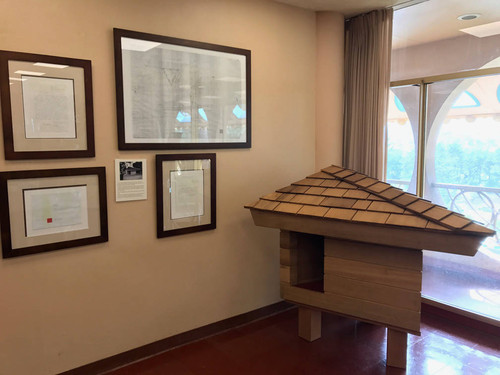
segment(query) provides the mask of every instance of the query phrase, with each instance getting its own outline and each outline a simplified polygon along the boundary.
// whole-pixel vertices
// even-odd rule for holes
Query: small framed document
[[[216,154],[205,154],[156,155],[157,215],[157,238],[212,229],[216,229]]]
[[[140,200],[147,200],[147,168],[146,159],[115,159],[115,186],[116,202]]]
[[[0,220],[2,239],[2,252],[3,258],[8,258],[108,241],[105,167],[86,168],[0,172],[0,202],[2,209],[0,213]]]
[[[7,51],[0,51],[0,81],[2,118],[6,159],[36,159],[90,157],[95,157],[92,88],[91,61],[85,60]]]
[[[164,36],[119,29],[114,29],[115,68],[117,100],[118,145],[120,150],[145,150],[237,148],[251,148],[251,51],[244,49]]]

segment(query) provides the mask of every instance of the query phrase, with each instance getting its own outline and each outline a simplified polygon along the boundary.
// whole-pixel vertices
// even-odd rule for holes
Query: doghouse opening
[[[297,233],[297,282],[294,286],[310,290],[322,292],[324,291],[324,236],[302,233]]]

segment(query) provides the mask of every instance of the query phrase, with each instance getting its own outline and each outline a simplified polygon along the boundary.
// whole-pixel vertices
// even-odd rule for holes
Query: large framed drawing
[[[161,149],[251,148],[251,52],[248,50],[114,28],[115,67],[117,99],[118,143],[120,150]]]
[[[157,238],[207,230],[216,228],[216,156],[213,152],[209,154],[156,155],[156,182],[157,204]]]
[[[105,167],[85,168],[20,171],[0,172],[0,202],[2,209],[0,213],[3,258],[8,258],[108,241],[106,186]]]
[[[5,155],[5,159],[36,159],[90,157],[95,157],[91,61],[70,58],[6,51],[0,51],[0,87]]]

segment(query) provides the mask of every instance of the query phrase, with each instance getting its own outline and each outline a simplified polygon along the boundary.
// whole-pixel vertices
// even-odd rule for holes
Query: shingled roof
[[[496,232],[476,223],[462,215],[385,183],[352,170],[332,165],[304,179],[262,197],[257,201],[244,207],[254,210],[307,217],[312,217],[335,221],[354,223],[367,223],[387,227],[411,229],[426,232],[445,233],[484,237],[492,235]]]

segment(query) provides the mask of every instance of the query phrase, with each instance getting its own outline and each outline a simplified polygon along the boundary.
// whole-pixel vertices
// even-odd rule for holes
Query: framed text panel
[[[5,153],[5,158],[9,160],[22,159],[38,159],[88,157],[95,157],[91,61],[68,58],[7,51],[0,51],[0,86]]]
[[[107,208],[105,172],[105,167],[23,171],[0,172],[0,203],[4,209],[0,213],[0,221],[2,237],[2,251],[3,257],[8,258],[108,241]]]
[[[180,155],[156,155],[157,215],[157,238],[212,229],[216,229],[216,161],[215,154],[184,154]]]

